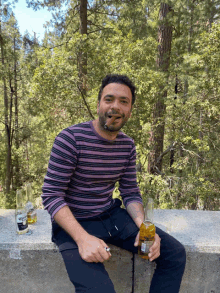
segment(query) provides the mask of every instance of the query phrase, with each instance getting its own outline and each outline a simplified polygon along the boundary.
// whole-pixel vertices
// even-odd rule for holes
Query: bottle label
[[[28,226],[27,219],[27,215],[25,214],[19,214],[19,216],[18,214],[16,218],[17,226],[19,231],[25,230]]]
[[[141,245],[141,252],[146,253],[147,251],[146,252],[147,248],[147,244],[143,242]]]
[[[146,254],[149,253],[149,250],[151,246],[153,243],[153,241],[144,241],[141,245],[141,252]]]

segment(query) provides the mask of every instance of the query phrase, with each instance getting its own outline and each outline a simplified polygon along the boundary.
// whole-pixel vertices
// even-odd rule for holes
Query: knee
[[[176,256],[176,266],[179,268],[183,269],[183,271],[184,271],[186,263],[186,251],[184,246],[180,243],[179,242],[178,252]]]

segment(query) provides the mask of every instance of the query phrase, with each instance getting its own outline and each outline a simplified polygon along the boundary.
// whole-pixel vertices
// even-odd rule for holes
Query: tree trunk
[[[87,60],[86,43],[83,39],[82,41],[78,56],[79,72],[79,85],[78,87],[84,103],[88,111],[88,112],[92,119],[94,119],[94,117],[89,106],[89,105],[86,100],[87,90]],[[87,0],[81,0],[80,3],[80,32],[82,36],[87,34]]]
[[[12,175],[14,175],[15,181],[13,185],[13,189],[15,190],[21,186],[20,174],[19,157],[18,152],[20,144],[19,143],[18,116],[18,102],[17,83],[17,69],[16,50],[16,40],[14,36],[14,98],[15,116],[15,145],[16,149],[14,167],[15,165],[15,174]]]
[[[6,143],[7,152],[6,157],[6,167],[5,184],[5,188],[4,186],[6,197],[6,206],[9,201],[10,188],[12,175],[11,168],[11,123],[8,115],[11,115],[12,111],[11,104],[11,102],[9,106],[9,103],[7,89],[6,80],[4,75],[3,73],[2,79],[3,83],[4,99],[4,123],[5,125]],[[5,68],[4,43],[2,35],[1,25],[1,21],[0,24],[0,37],[1,57],[2,67]]]
[[[167,91],[165,88],[165,82],[159,87],[158,97],[153,109],[152,138],[151,136],[152,151],[150,152],[148,164],[148,171],[153,174],[161,174],[162,168],[162,157],[159,161],[157,160],[163,151],[164,133],[165,127],[165,123],[164,119],[166,109],[165,100],[167,96]],[[168,80],[168,72],[170,60],[171,47],[172,35],[172,26],[168,18],[169,12],[171,11],[171,7],[165,3],[161,3],[160,9],[159,16],[160,23],[158,33],[158,53],[157,64],[158,70],[166,74],[166,80]]]
[[[80,90],[82,95],[86,96],[86,85],[87,67],[87,53],[82,43],[82,45],[79,54],[79,74],[80,86],[79,84]],[[87,35],[87,0],[81,0],[80,3],[80,32],[82,36],[85,35]]]

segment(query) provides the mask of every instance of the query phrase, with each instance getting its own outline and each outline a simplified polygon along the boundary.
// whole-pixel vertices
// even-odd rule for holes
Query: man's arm
[[[144,220],[144,209],[142,204],[138,202],[131,202],[127,207],[127,211],[132,218],[133,220],[139,228],[140,228],[140,227]]]
[[[84,229],[76,219],[70,210],[68,206],[64,206],[55,214],[54,219],[59,226],[60,226],[74,239],[78,246],[80,256],[87,262],[103,262],[110,258],[111,254],[104,249],[108,247],[106,243],[100,239],[87,233]]]

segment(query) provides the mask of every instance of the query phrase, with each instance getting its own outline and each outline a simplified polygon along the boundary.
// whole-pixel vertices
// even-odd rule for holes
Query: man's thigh
[[[115,293],[114,287],[104,266],[103,263],[90,263],[83,260],[79,254],[77,247],[76,249],[70,249],[62,251],[61,252],[66,268],[70,280],[75,287],[75,292],[78,293],[86,292],[91,293]]]
[[[184,251],[184,248],[182,244],[176,239],[167,233],[160,229],[161,228],[156,227],[156,232],[159,236],[161,238],[160,257],[155,261],[160,263],[165,261],[169,263],[170,260],[173,261],[173,258],[175,258]],[[139,229],[134,222],[132,218],[127,217],[127,224],[123,229],[117,236],[110,239],[109,239],[108,243],[112,244],[119,247],[129,251],[133,253],[138,253],[138,247],[135,247],[134,245],[136,237],[139,231]],[[125,210],[119,212],[116,216],[117,216],[117,220],[113,219],[116,223],[121,221],[122,223],[124,215],[128,212]]]

